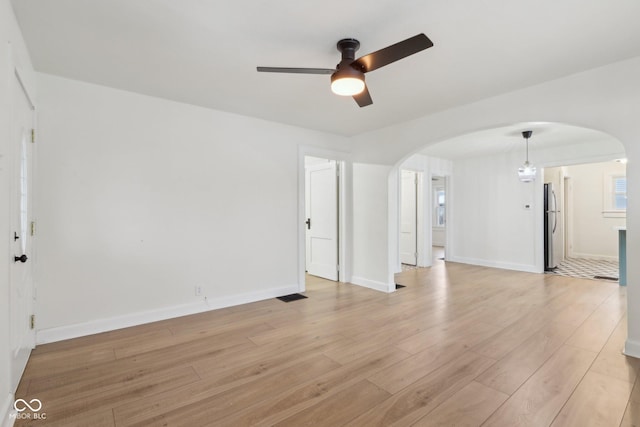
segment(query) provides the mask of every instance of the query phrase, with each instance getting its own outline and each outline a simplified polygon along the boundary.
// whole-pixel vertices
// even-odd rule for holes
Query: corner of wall
[[[357,276],[353,276],[350,283],[378,291],[382,292],[389,293],[389,285],[385,283],[377,281],[371,280],[361,277]]]
[[[12,405],[14,401],[14,395],[11,393],[9,393],[4,401],[0,403],[0,427],[13,427],[15,420],[15,418],[11,417],[12,411]]]
[[[633,340],[632,340],[628,338],[625,343],[625,345],[622,353],[628,356],[636,358],[640,358],[640,342]]]
[[[465,257],[455,256],[449,256],[448,261],[472,265],[494,268],[517,271],[533,273],[540,273],[542,272],[539,267],[535,265],[514,263],[506,262],[494,261],[483,259]]]

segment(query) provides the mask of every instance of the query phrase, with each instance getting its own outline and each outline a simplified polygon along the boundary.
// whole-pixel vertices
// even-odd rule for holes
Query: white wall
[[[9,425],[9,411],[13,402],[13,392],[10,388],[11,355],[10,342],[10,329],[9,304],[10,260],[12,255],[8,242],[12,232],[10,222],[12,203],[10,188],[12,165],[14,161],[10,144],[12,107],[11,102],[15,68],[18,68],[26,86],[31,94],[35,94],[33,70],[27,50],[9,1],[5,0],[0,0],[0,181],[0,198],[3,202],[0,209],[0,235],[5,237],[4,243],[0,245],[0,344],[0,402],[0,426]]]
[[[39,343],[206,309],[261,299],[298,291],[298,168],[298,144],[344,149],[349,140],[340,137],[41,74],[38,79],[40,94],[39,194],[38,203],[44,215],[39,222],[38,309]],[[195,285],[202,286],[202,296],[195,296]]]
[[[353,163],[353,246],[352,283],[382,291],[388,291],[391,279],[388,264],[387,247],[388,243],[388,201],[386,188],[389,174],[391,168],[387,166]],[[384,187],[386,191],[380,191],[380,187]]]
[[[538,185],[519,182],[517,170],[522,161],[521,152],[459,160],[454,162],[454,172],[452,177],[453,189],[448,196],[455,207],[451,213],[451,220],[449,224],[453,229],[452,237],[453,243],[448,252],[448,257],[453,261],[527,271],[540,271],[539,260],[541,253],[534,231],[537,219],[537,209],[541,207],[538,202]],[[526,210],[524,205],[530,205],[532,209]]]
[[[570,177],[573,190],[573,207],[571,215],[573,256],[587,258],[618,260],[618,233],[613,227],[626,225],[626,218],[607,217],[603,216],[605,185],[605,178],[612,174],[619,175],[626,175],[626,165],[613,161],[608,162],[570,166],[566,167],[566,174]]]

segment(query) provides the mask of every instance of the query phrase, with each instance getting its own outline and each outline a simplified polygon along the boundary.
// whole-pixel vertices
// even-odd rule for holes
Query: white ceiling
[[[631,57],[640,56],[640,0],[461,0],[365,0],[308,2],[289,0],[238,0],[232,1],[172,0],[12,0],[13,6],[38,71],[197,105],[344,135],[352,135],[412,119],[420,116]],[[347,36],[361,40],[360,56],[423,32],[435,43],[432,48],[368,74],[366,79],[375,104],[360,109],[353,100],[331,94],[328,76],[257,73],[255,66],[334,67],[340,59],[334,43]]]
[[[529,130],[533,132],[529,140],[529,150],[531,154],[550,148],[561,146],[573,146],[578,147],[582,144],[592,144],[596,143],[610,147],[611,152],[620,153],[625,151],[622,144],[616,139],[609,135],[599,131],[559,123],[537,122],[528,122],[526,123],[518,123],[508,126],[480,131],[453,138],[427,147],[421,152],[431,157],[453,160],[466,158],[488,156],[517,150],[524,158],[526,146],[522,131]],[[581,153],[577,150],[575,158],[581,158]]]

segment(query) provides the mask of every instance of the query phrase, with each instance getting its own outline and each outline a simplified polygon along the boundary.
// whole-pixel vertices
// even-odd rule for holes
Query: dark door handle
[[[25,263],[28,259],[27,255],[25,254],[24,254],[20,256],[14,256],[14,262],[18,262],[19,261],[23,263]]]
[[[312,219],[308,218],[307,219],[305,222],[307,226],[307,229],[310,229],[311,227],[311,220]]]

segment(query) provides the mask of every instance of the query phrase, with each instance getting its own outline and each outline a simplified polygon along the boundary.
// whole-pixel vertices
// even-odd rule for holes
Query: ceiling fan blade
[[[258,66],[257,69],[258,72],[288,73],[303,74],[332,74],[336,71],[335,69],[315,68],[298,68],[276,67],[264,67]]]
[[[354,99],[360,107],[364,107],[372,104],[373,102],[367,87],[366,84],[364,89],[361,93],[354,95],[353,96]]]
[[[419,52],[433,46],[433,42],[424,34],[422,33],[364,56],[357,59],[352,63],[360,66],[365,73],[372,71]]]

